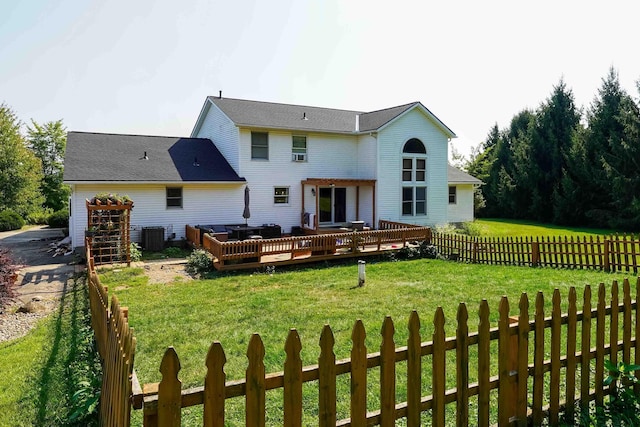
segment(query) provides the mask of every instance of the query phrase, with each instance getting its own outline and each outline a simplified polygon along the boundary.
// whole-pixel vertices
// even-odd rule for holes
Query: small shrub
[[[25,221],[23,220],[21,216],[14,211],[10,209],[6,209],[0,213],[0,231],[5,231],[16,230],[21,228],[25,225]]]
[[[423,241],[419,246],[419,251],[420,257],[430,259],[434,259],[439,258],[439,254],[436,246],[429,244],[425,241]]]
[[[61,209],[51,214],[48,218],[48,223],[50,227],[55,228],[68,228],[69,224],[69,213],[67,209]]]
[[[26,221],[28,224],[35,225],[47,225],[49,220],[49,216],[53,213],[51,209],[44,209],[36,212],[31,213],[27,216]]]
[[[435,232],[441,234],[456,234],[457,230],[454,224],[450,223],[445,223],[447,224],[440,224],[435,226],[434,229]]]
[[[187,264],[185,270],[190,274],[197,275],[201,275],[212,270],[213,266],[212,261],[207,252],[201,249],[195,249],[187,259]]]
[[[162,250],[163,254],[169,258],[180,258],[184,256],[184,252],[181,248],[177,247],[169,247]]]
[[[131,241],[129,250],[130,252],[130,259],[133,263],[134,262],[140,261],[142,257],[142,253],[141,248],[137,243]]]
[[[462,224],[461,225],[460,230],[461,234],[467,235],[473,237],[478,237],[482,235],[482,228],[478,223],[472,222],[466,222]]]
[[[396,258],[399,259],[405,259],[403,260],[418,258],[420,257],[420,253],[419,248],[408,246],[404,246],[396,252]]]
[[[4,248],[0,248],[0,309],[11,299],[15,296],[15,276],[17,272],[17,267],[14,263],[13,258],[8,250]]]

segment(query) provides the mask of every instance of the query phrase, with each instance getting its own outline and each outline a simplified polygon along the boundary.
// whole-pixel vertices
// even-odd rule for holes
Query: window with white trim
[[[166,208],[183,208],[183,203],[182,188],[180,187],[166,187]]]
[[[264,132],[251,132],[251,159],[269,160],[269,155],[268,133]]]
[[[406,142],[403,148],[402,161],[402,216],[423,216],[427,214],[427,205],[426,201],[427,189],[427,172],[426,167],[427,153],[424,145],[418,138],[412,138]]]
[[[300,162],[307,161],[307,140],[306,136],[292,136],[292,161],[296,161]]]
[[[449,193],[448,191],[449,197],[449,204],[456,204],[457,202],[457,187],[455,186],[449,186]]]
[[[274,187],[274,204],[288,204],[289,202],[289,187]]]

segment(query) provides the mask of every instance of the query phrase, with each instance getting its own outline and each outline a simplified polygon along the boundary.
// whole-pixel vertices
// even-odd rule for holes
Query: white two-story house
[[[416,102],[372,112],[353,111],[225,98],[219,96],[207,98],[189,138],[178,138],[69,132],[65,159],[65,182],[72,186],[70,228],[74,246],[81,246],[86,222],[85,200],[100,192],[127,194],[135,203],[131,220],[134,240],[138,229],[147,226],[165,227],[165,238],[183,238],[185,225],[242,223],[245,187],[250,189],[250,225],[279,224],[285,233],[299,226],[313,232],[344,226],[353,221],[362,221],[374,229],[379,219],[415,224],[429,225],[473,220],[473,188],[481,182],[447,164],[448,143],[456,135],[421,103]]]

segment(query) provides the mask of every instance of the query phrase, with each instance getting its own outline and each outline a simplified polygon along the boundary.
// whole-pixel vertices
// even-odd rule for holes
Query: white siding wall
[[[374,178],[368,166],[365,172],[360,171],[358,140],[358,136],[317,134],[274,131],[269,131],[269,160],[251,160],[251,130],[240,129],[240,175],[245,177],[251,190],[251,224],[279,223],[285,232],[289,232],[291,227],[300,225],[300,218],[303,211],[301,204],[301,181],[307,178]],[[307,136],[307,162],[292,162],[292,135]],[[274,187],[289,187],[289,205],[275,205],[273,199]],[[355,188],[347,188],[347,221],[355,220]],[[305,197],[305,211],[315,212],[315,199],[311,192],[311,187],[307,185]],[[371,199],[364,200],[366,196],[361,189],[360,199],[362,207],[369,203],[369,213],[371,209]],[[361,210],[361,218],[368,222],[373,220],[369,217],[362,216],[366,211]]]
[[[466,222],[474,220],[474,211],[473,207],[474,201],[474,192],[473,185],[467,184],[457,184],[457,204],[448,204],[448,222]]]
[[[210,103],[205,114],[205,117],[199,130],[195,137],[202,138],[208,138],[213,141],[216,146],[236,172],[241,176],[239,166],[239,151],[238,142],[239,134],[238,129],[232,121],[216,106]]]
[[[182,185],[183,191],[183,208],[166,208],[166,187],[179,185],[150,184],[146,185],[81,185],[77,184],[72,199],[72,220],[70,224],[70,231],[73,247],[84,246],[84,231],[87,225],[87,213],[85,199],[91,199],[95,194],[103,192],[117,193],[122,195],[127,194],[134,202],[134,207],[131,215],[132,241],[140,241],[142,227],[151,226],[163,226],[165,230],[165,240],[174,232],[176,240],[183,238],[185,233],[185,225],[237,223],[245,222],[242,216],[244,201],[243,185],[233,184],[188,184]]]
[[[413,109],[384,129],[378,135],[378,145],[379,149],[378,160],[377,192],[378,208],[377,216],[381,219],[427,225],[447,223],[448,188],[447,175],[447,161],[448,137],[438,128],[418,109]],[[419,138],[425,146],[427,151],[427,216],[401,216],[401,170],[402,148],[405,142],[412,138]]]

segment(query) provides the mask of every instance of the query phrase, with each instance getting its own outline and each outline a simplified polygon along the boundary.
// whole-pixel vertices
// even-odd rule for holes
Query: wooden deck
[[[401,249],[407,245],[430,240],[432,230],[428,227],[421,227],[381,221],[379,230],[342,233],[310,235],[278,238],[273,239],[248,240],[233,242],[222,242],[206,233],[202,239],[202,247],[213,256],[214,267],[219,271],[257,268],[265,266],[289,265],[345,258],[370,256]],[[187,225],[186,238],[193,246],[198,246],[200,239],[200,230]]]

